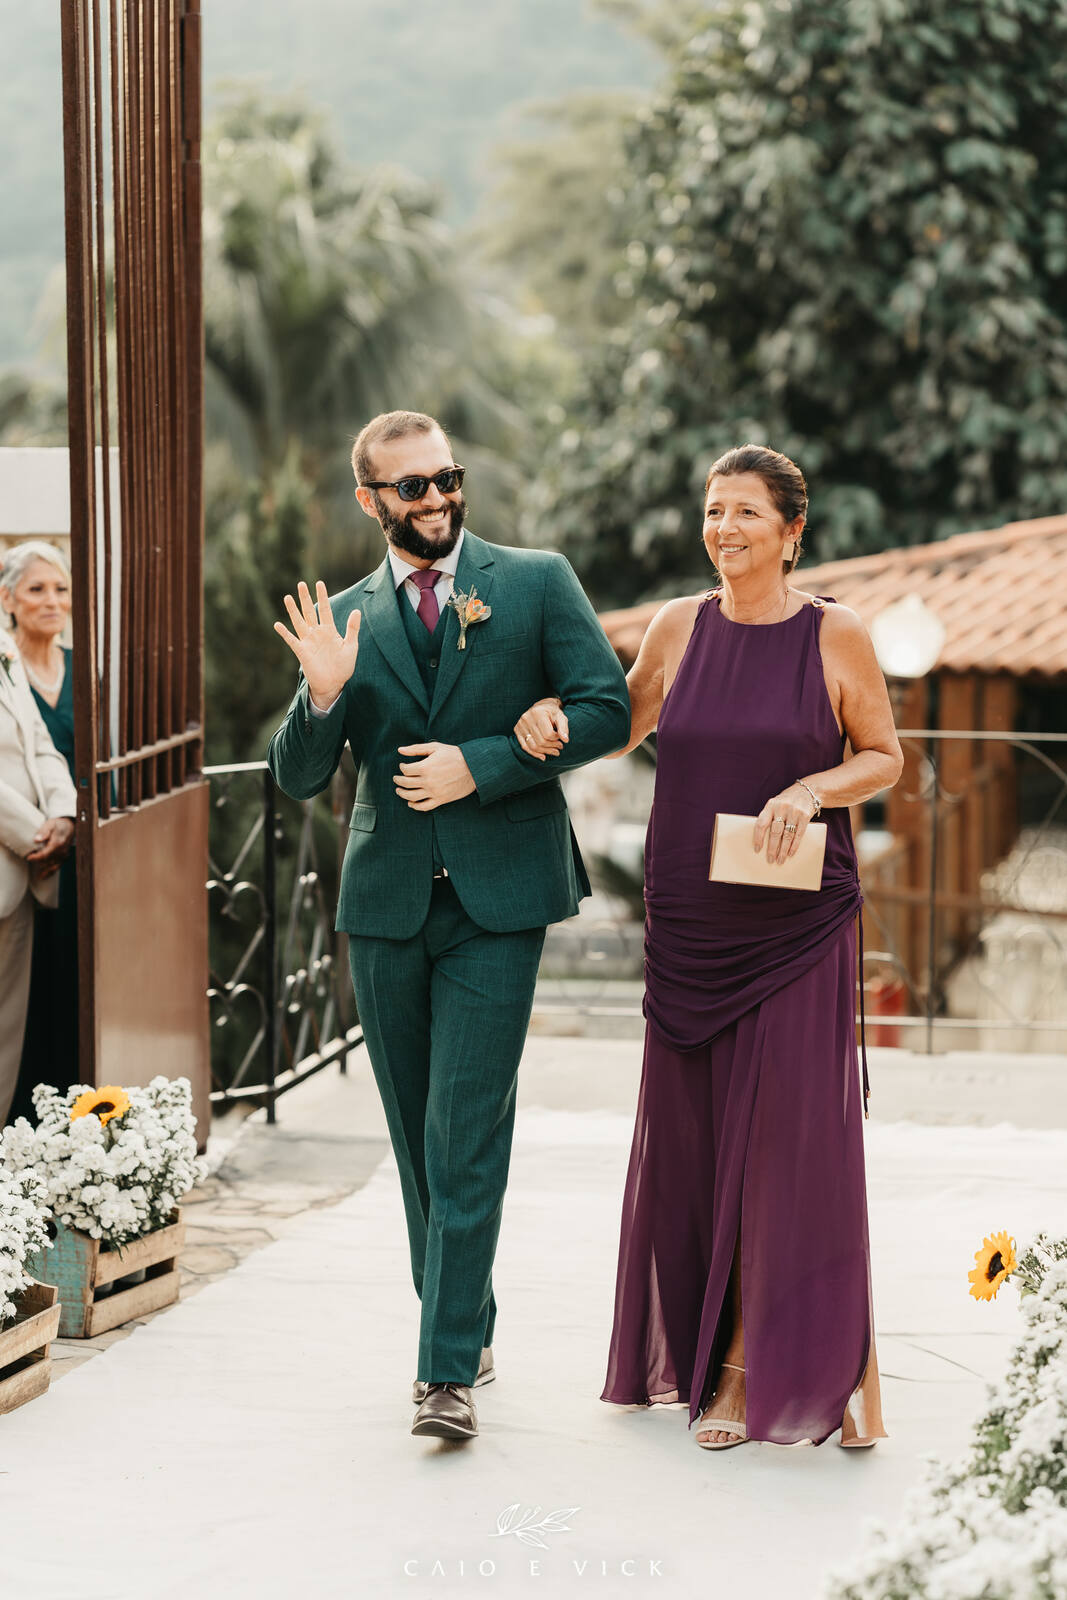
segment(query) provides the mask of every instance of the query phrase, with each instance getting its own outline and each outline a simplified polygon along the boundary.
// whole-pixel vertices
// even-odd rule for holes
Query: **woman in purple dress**
[[[751,444],[730,451],[712,466],[706,484],[703,539],[722,586],[702,597],[671,601],[654,618],[630,675],[631,749],[657,729],[657,775],[646,849],[646,1043],[637,1117],[624,1200],[613,1332],[604,1400],[621,1405],[687,1402],[699,1445],[713,1450],[751,1441],[822,1443],[839,1429],[842,1446],[865,1446],[884,1436],[874,1339],[862,1130],[868,1082],[860,1077],[855,1034],[856,936],[861,897],[848,808],[895,784],[903,764],[886,687],[864,625],[850,609],[790,587],[808,507],[803,474],[787,457]],[[794,854],[815,814],[828,825],[822,884],[818,892],[708,881],[713,825],[717,812],[754,815],[753,849],[777,864]],[[529,752],[550,757],[567,728],[559,708],[541,705],[527,713],[515,730]]]

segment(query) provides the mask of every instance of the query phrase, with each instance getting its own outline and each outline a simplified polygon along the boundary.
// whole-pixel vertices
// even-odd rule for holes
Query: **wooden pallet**
[[[0,1414],[8,1412],[45,1392],[49,1388],[51,1372],[50,1343],[57,1334],[61,1309],[57,1301],[57,1290],[54,1285],[32,1282],[19,1295],[19,1308],[14,1321],[0,1332]]]
[[[171,1223],[124,1245],[119,1251],[79,1231],[58,1225],[53,1247],[36,1255],[28,1266],[58,1286],[61,1309],[58,1335],[63,1338],[90,1338],[177,1301],[179,1294],[178,1258],[183,1244],[185,1227],[178,1209]],[[114,1283],[144,1268],[144,1282],[100,1294]]]

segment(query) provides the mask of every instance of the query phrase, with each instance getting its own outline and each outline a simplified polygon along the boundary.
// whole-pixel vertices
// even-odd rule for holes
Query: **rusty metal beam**
[[[199,0],[60,0],[63,90],[72,569],[74,594],[75,759],[79,798],[77,853],[82,1014],[80,1047],[88,1064],[101,1037],[96,981],[122,942],[108,908],[122,884],[104,884],[97,835],[103,824],[117,825],[148,800],[164,801],[203,781],[202,564],[202,304],[201,297]],[[122,858],[109,825],[108,870],[117,872]],[[117,445],[117,491],[112,482],[110,451]]]

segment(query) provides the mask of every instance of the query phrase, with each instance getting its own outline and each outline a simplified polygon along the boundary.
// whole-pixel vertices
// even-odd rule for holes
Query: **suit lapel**
[[[15,675],[20,669],[21,665],[13,639],[0,627],[0,654],[4,659],[0,667],[0,701],[9,706],[13,714],[18,718],[18,699],[15,684]]]
[[[16,656],[10,661],[14,678],[10,683],[6,673],[0,667],[0,695],[9,706],[21,739],[25,764],[33,785],[39,809],[46,809],[46,800],[40,778],[36,754],[36,705],[28,679],[21,661]]]
[[[402,684],[417,700],[424,710],[429,711],[430,701],[400,616],[391,567],[387,557],[369,581],[361,607],[363,624],[369,627],[375,643]],[[408,602],[401,597],[402,604]]]
[[[445,625],[440,664],[430,711],[430,722],[438,714],[455,686],[471,652],[478,648],[479,638],[485,628],[492,628],[492,619],[469,627],[464,650],[458,649],[460,633],[458,614],[450,605]],[[470,593],[474,588],[479,599],[487,602],[493,579],[493,557],[490,547],[467,530],[465,534],[452,593]]]

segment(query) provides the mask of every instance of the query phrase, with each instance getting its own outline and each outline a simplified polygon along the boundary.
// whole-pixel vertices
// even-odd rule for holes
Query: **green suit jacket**
[[[432,830],[436,822],[438,850],[465,911],[480,927],[499,932],[542,926],[574,914],[590,887],[570,825],[558,775],[623,746],[629,737],[630,707],[623,673],[591,606],[566,559],[555,553],[490,545],[467,531],[460,554],[454,590],[474,590],[493,610],[489,620],[469,626],[465,650],[458,649],[459,619],[449,607],[432,693],[426,690],[405,631],[388,559],[372,574],[330,601],[340,632],[355,607],[363,613],[356,668],[339,701],[325,718],[311,716],[303,680],[282,725],[271,740],[267,760],[279,787],[298,800],[325,789],[348,742],[359,777],[342,872],[336,927],[348,933],[400,939],[414,936],[427,917],[432,883]],[[393,781],[399,770],[398,746],[431,741],[460,745],[477,788],[473,794],[429,812],[414,811],[398,798]],[[520,714],[544,694],[559,694],[569,719],[569,741],[561,755],[543,763],[524,753],[511,731]]]

